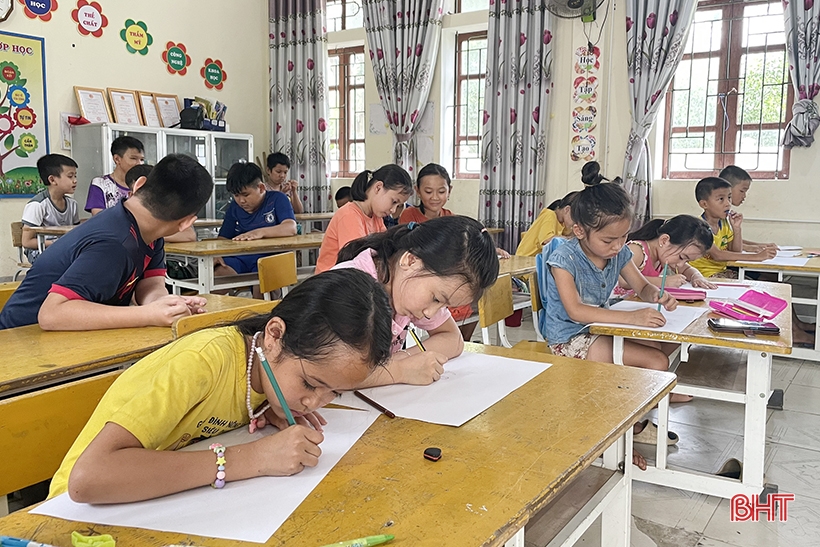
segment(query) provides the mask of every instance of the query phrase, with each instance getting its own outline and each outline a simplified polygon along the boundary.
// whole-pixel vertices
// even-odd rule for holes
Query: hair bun
[[[582,183],[586,186],[593,186],[599,184],[603,181],[609,180],[600,175],[600,164],[596,161],[587,162],[582,168],[581,175]]]

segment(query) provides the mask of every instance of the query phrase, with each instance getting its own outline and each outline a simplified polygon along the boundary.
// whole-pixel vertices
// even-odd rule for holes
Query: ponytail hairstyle
[[[550,204],[547,208],[554,211],[558,210],[571,205],[579,193],[578,191],[573,191],[564,196],[563,198],[556,200]]]
[[[609,183],[591,185],[579,192],[572,203],[570,213],[573,221],[587,232],[599,230],[617,221],[631,217],[632,213],[629,197],[621,185]]]
[[[264,332],[267,323],[274,317],[278,317],[287,325],[282,340],[283,352],[293,357],[314,362],[328,357],[339,344],[356,349],[372,369],[385,364],[391,355],[392,333],[392,311],[386,291],[370,275],[355,269],[341,269],[326,272],[309,278],[291,290],[279,304],[267,315],[257,315],[238,321],[234,325],[241,334],[251,336],[257,332]]]
[[[385,232],[375,233],[363,238],[349,242],[338,254],[337,263],[349,261],[366,249],[375,250],[374,262],[377,266],[380,282],[386,284],[390,282],[392,269],[402,254],[408,252],[419,258],[431,275],[443,277],[460,276],[469,287],[475,298],[497,281],[499,266],[495,244],[492,237],[478,221],[464,216],[455,215],[432,219],[420,224],[415,222],[390,228]]]
[[[697,246],[704,252],[708,251],[713,243],[713,235],[709,226],[704,220],[688,215],[679,215],[665,221],[661,219],[655,219],[645,224],[639,229],[629,234],[628,240],[640,240],[645,241],[654,240],[664,233],[668,236],[671,244],[683,247],[693,244]]]
[[[449,189],[453,188],[452,187],[450,175],[444,167],[438,164],[433,163],[429,163],[422,168],[419,172],[416,179],[416,187],[419,198],[419,203],[418,208],[423,215],[425,213],[423,201],[421,200],[420,193],[420,184],[422,179],[426,176],[440,176],[445,180]]]
[[[368,170],[361,172],[354,180],[351,186],[351,196],[353,201],[365,201],[367,198],[367,190],[378,181],[382,181],[386,190],[395,190],[408,195],[412,194],[412,180],[407,172],[399,166],[394,164],[387,164],[377,170],[372,172]]]

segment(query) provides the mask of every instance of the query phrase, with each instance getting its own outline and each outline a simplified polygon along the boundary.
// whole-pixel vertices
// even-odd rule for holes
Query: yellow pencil
[[[418,347],[419,347],[420,351],[425,352],[426,350],[424,346],[412,328],[409,328],[409,333],[415,342]]]

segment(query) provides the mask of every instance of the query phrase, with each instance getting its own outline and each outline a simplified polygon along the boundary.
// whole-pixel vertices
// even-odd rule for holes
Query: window
[[[346,177],[355,176],[365,169],[365,59],[363,46],[328,51],[328,96],[329,114],[328,131],[330,138],[330,154],[331,174],[335,177]]]
[[[454,140],[454,178],[478,178],[481,168],[481,140],[483,124],[483,112],[487,58],[487,32],[460,34],[456,35],[456,59],[455,118],[456,129]]]
[[[716,174],[725,166],[734,164],[750,171],[755,178],[788,178],[789,154],[780,144],[793,100],[792,88],[789,79],[781,1],[710,0],[700,2],[685,51],[667,95],[663,171],[667,178],[700,178]]]
[[[330,32],[363,27],[363,11],[361,5],[361,0],[327,0],[326,7],[326,13],[327,31]]]
[[[489,9],[489,0],[455,0],[456,13],[470,12],[471,11],[485,10]]]

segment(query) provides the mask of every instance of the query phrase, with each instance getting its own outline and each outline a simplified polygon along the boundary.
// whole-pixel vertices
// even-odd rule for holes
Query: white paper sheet
[[[801,267],[806,265],[809,259],[808,258],[788,257],[782,257],[778,256],[764,261],[754,262],[737,261],[752,266],[756,264],[763,264],[784,266],[788,267],[793,266]]]
[[[779,245],[778,248],[781,251],[801,251],[804,249],[800,246]]]
[[[778,250],[776,257],[780,258],[784,258],[797,257],[801,255],[802,251],[800,250]]]
[[[260,543],[266,542],[362,435],[378,416],[378,412],[372,411],[367,412],[333,409],[321,410],[328,423],[324,430],[325,439],[321,446],[323,453],[316,468],[308,468],[292,477],[262,477],[243,481],[229,482],[219,491],[208,486],[158,499],[134,503],[110,505],[94,505],[74,503],[67,494],[63,494],[37,507],[31,512],[69,520],[157,530]],[[207,446],[216,440],[226,446],[249,442],[274,433],[275,429],[269,427],[260,432],[252,434],[244,427],[185,448],[195,450],[208,450]],[[230,460],[226,468],[230,480]]]
[[[706,307],[697,307],[680,305],[675,310],[670,312],[661,307],[661,312],[666,319],[666,323],[663,327],[655,328],[641,326],[640,329],[662,332],[681,333],[695,320],[703,314],[710,310]],[[643,302],[627,301],[623,301],[611,306],[611,309],[619,311],[632,311],[644,308],[653,308],[657,309],[657,304]],[[594,323],[595,326],[619,327],[629,327],[631,325],[607,323]]]
[[[737,299],[750,289],[750,285],[725,283],[725,284],[717,283],[713,283],[719,286],[717,289],[706,289],[694,288],[691,284],[687,283],[680,288],[699,290],[703,290],[706,292],[708,300],[717,299],[722,300],[733,299]]]
[[[527,361],[464,352],[461,356],[446,363],[445,371],[440,380],[428,386],[392,385],[359,390],[365,395],[401,417],[444,425],[461,426],[551,366],[546,363]],[[356,408],[364,408],[365,404],[351,393],[346,393],[334,402]]]

